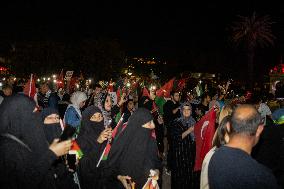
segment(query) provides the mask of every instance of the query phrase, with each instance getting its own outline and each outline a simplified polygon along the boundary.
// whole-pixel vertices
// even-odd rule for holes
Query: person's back
[[[231,189],[229,188],[235,189],[239,188],[240,189],[256,189],[262,188],[264,189],[277,188],[276,180],[272,174],[268,169],[251,158],[251,156],[245,152],[239,149],[226,146],[223,146],[214,153],[209,164],[209,168],[208,172],[209,182],[210,189]]]
[[[250,105],[240,105],[232,112],[231,124],[226,126],[229,132],[230,130],[229,138],[229,142],[224,146],[217,150],[212,157],[210,163],[209,162],[208,175],[209,185],[210,189],[228,189],[232,188],[237,189],[257,189],[261,188],[266,189],[278,188],[276,180],[271,171],[255,161],[250,155],[253,147],[257,144],[264,127],[263,119],[254,106]]]

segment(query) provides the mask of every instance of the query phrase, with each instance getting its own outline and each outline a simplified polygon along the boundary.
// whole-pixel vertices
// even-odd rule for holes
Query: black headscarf
[[[78,136],[77,141],[80,147],[84,154],[93,151],[95,147],[97,144],[97,139],[102,131],[104,130],[104,121],[99,122],[95,122],[90,120],[92,116],[96,113],[102,113],[100,109],[98,107],[94,106],[90,106],[84,110],[82,114],[82,125]]]
[[[62,132],[62,130],[60,124],[61,123],[44,124],[44,122],[45,118],[53,114],[55,114],[59,116],[59,112],[56,109],[52,108],[46,108],[41,112],[41,116],[44,127],[43,127],[45,135],[46,138],[50,145],[55,138],[59,138]]]
[[[147,96],[143,96],[142,98],[141,96],[140,103],[139,107],[143,107],[149,110],[150,111],[152,111],[153,101],[154,100],[152,100],[148,97]],[[146,102],[144,101],[148,100],[148,102]]]
[[[15,136],[23,142],[32,150],[35,155],[40,155],[48,150],[48,144],[45,138],[44,133],[41,122],[39,113],[35,113],[33,112],[36,106],[34,101],[26,96],[17,94],[11,97],[6,98],[3,102],[0,107],[0,134],[8,133]]]
[[[152,136],[153,130],[141,127],[146,123],[154,119],[153,118],[149,110],[143,108],[139,108],[130,116],[127,127],[118,138],[118,139],[114,141],[112,146],[108,160],[108,165],[112,170],[116,170],[115,174],[124,175],[129,175],[136,184],[137,188],[142,188],[148,178],[150,169],[154,169],[159,168],[160,164],[157,154],[158,152],[156,141],[156,139]]]

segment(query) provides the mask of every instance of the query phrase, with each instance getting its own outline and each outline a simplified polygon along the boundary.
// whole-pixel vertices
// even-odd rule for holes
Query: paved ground
[[[167,175],[164,167],[163,173],[162,180],[163,178],[162,189],[170,189],[171,188],[170,183],[171,179],[170,175]]]

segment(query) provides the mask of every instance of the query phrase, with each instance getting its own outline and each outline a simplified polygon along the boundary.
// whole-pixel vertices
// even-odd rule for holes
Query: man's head
[[[92,92],[96,95],[99,94],[102,90],[102,86],[99,84],[95,84],[94,87],[94,91]]]
[[[201,102],[204,103],[209,103],[211,100],[210,95],[208,93],[204,93],[201,98]]]
[[[7,79],[7,84],[11,86],[13,86],[15,82],[15,80],[16,80],[14,76],[10,75]]]
[[[11,96],[13,91],[12,85],[11,87],[9,84],[7,84],[3,86],[2,89],[3,92],[5,96]]]
[[[176,91],[171,91],[171,94],[170,92],[172,100],[176,102],[179,102],[180,100],[180,93]]]
[[[40,86],[40,91],[42,94],[46,94],[50,89],[48,84],[46,83],[42,83]]]
[[[233,111],[231,121],[231,127],[230,129],[232,137],[236,136],[249,137],[254,140],[254,141],[253,145],[257,144],[258,141],[264,125],[261,116],[258,112],[254,106],[245,104],[239,106]]]

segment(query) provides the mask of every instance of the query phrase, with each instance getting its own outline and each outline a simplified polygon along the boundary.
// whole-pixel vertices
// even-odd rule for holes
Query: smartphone
[[[69,125],[66,125],[63,131],[63,132],[60,137],[60,141],[64,141],[72,138],[76,131],[76,128]]]
[[[68,153],[67,156],[67,161],[69,168],[75,171],[76,169],[76,154],[74,153]]]

